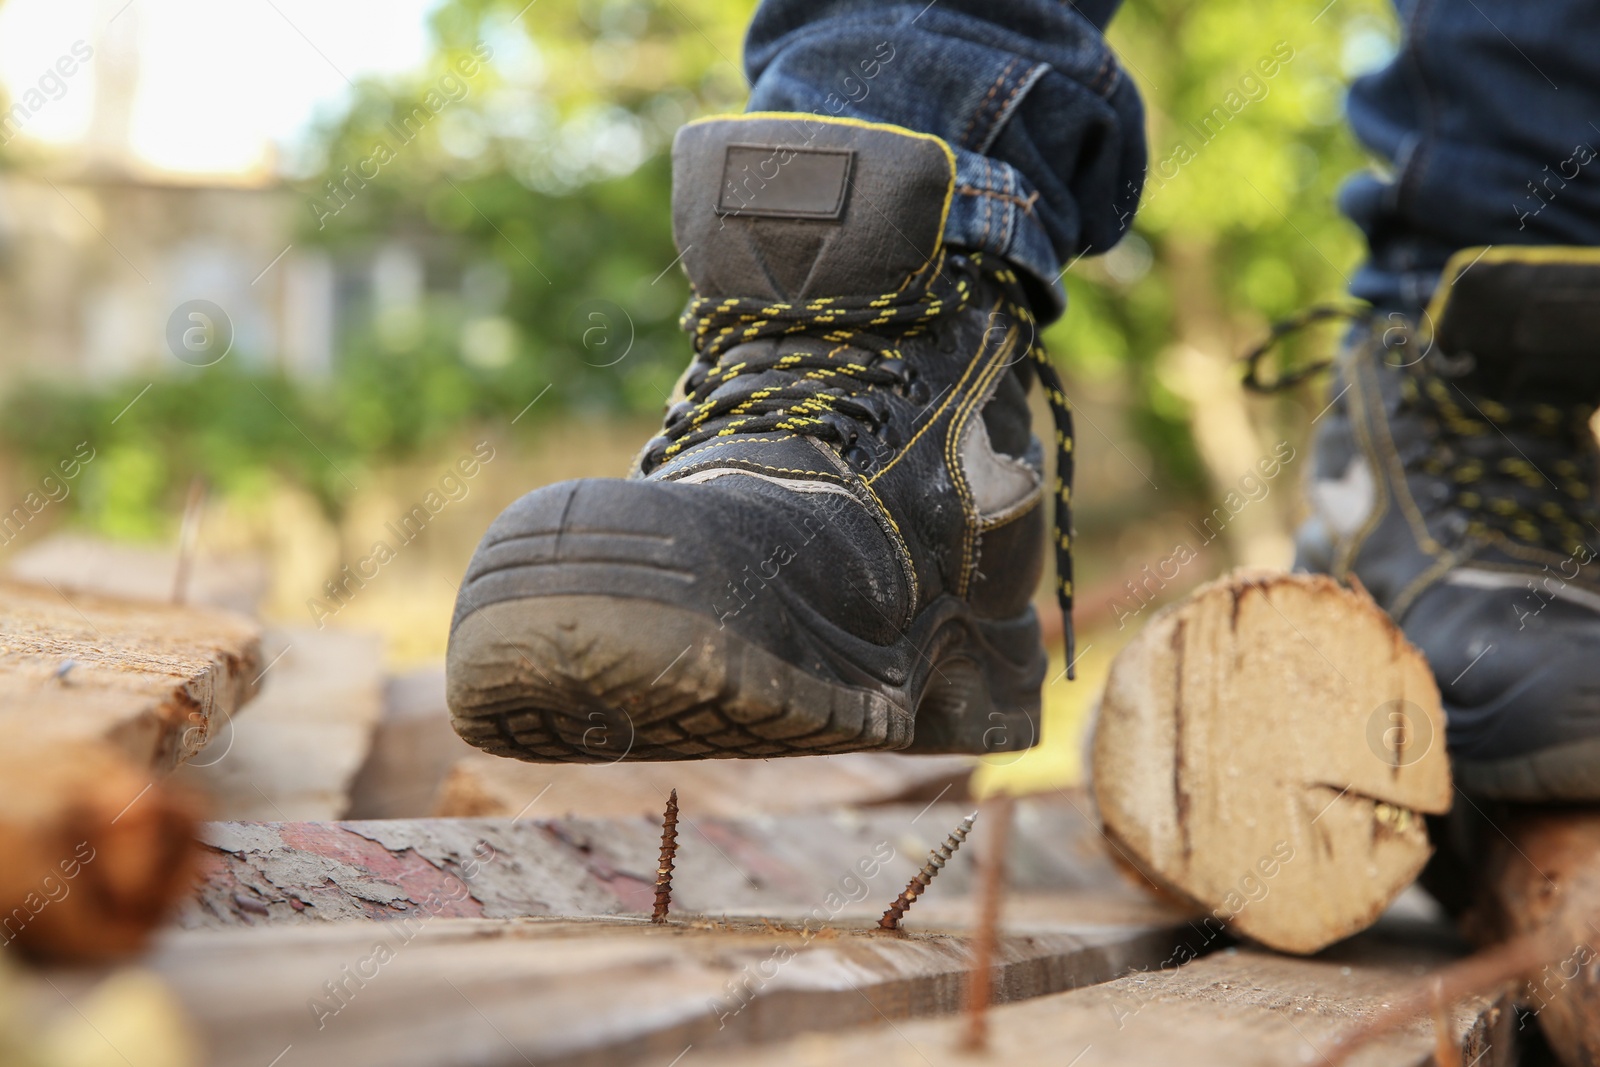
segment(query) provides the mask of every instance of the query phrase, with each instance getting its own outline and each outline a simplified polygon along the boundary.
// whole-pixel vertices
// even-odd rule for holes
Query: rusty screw
[[[671,792],[664,813],[660,852],[655,887],[655,904],[651,919],[652,923],[661,924],[666,920],[670,905],[674,859],[677,849],[678,800],[675,787]]]
[[[932,852],[928,861],[891,905],[880,920],[880,927],[886,929],[898,929],[900,920],[916,899],[925,891],[929,884],[963,842],[971,830],[977,814],[976,811],[965,818],[961,824],[947,836],[943,844]]]

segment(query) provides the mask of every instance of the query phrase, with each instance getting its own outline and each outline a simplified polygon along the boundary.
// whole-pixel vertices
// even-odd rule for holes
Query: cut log
[[[9,746],[27,746],[65,760],[79,746],[102,741],[123,752],[136,765],[158,774],[169,771],[201,749],[217,725],[252,697],[262,667],[259,630],[245,618],[219,611],[129,601],[0,579],[0,731]]]
[[[1180,966],[1169,963],[1103,984],[995,1008],[990,1019],[991,1048],[980,1062],[1063,1067],[1237,1067],[1241,1065],[1324,1065],[1337,1042],[1355,1033],[1386,1006],[1426,985],[1428,972],[1452,958],[1451,949],[1423,931],[1392,926],[1385,924],[1315,959],[1289,958],[1254,949],[1226,950]],[[960,1023],[957,1019],[917,1020],[828,1035],[808,1035],[761,1048],[758,1061],[766,1067],[814,1067],[837,1064],[871,1064],[878,1067],[970,1067],[975,1057],[960,1048]],[[1458,1049],[1456,1063],[1482,1067],[1509,1067],[1516,1063],[1515,1020],[1507,995],[1472,996],[1448,1009],[1442,1044],[1426,1016],[1365,1046],[1350,1062],[1363,1067],[1431,1067],[1436,1047]],[[711,1051],[703,1059],[696,1048],[697,1067],[732,1067],[753,1061],[749,1053]]]
[[[1529,977],[1519,991],[1524,1010],[1534,1016],[1561,1063],[1574,1067],[1600,1063],[1600,810],[1567,808],[1525,808],[1493,812],[1494,826],[1481,827],[1478,835],[1482,858],[1474,875],[1480,887],[1480,897],[1465,923],[1479,940],[1505,940],[1531,934],[1547,946],[1548,965]]]
[[[570,812],[592,817],[613,817],[660,812],[667,790],[674,787],[695,799],[695,811],[705,815],[778,814],[936,799],[954,802],[969,798],[968,780],[978,764],[965,756],[905,756],[887,753],[859,753],[766,760],[711,760],[666,766],[655,764],[565,765],[531,764],[475,752],[457,762],[443,783],[432,814],[439,817],[517,816],[537,797],[539,813]]]
[[[0,946],[15,944],[19,950],[39,958],[80,961],[118,958],[140,950],[179,898],[188,895],[194,868],[195,803],[168,784],[152,783],[146,771],[132,769],[120,753],[100,745],[85,744],[68,751],[7,747],[0,756],[0,891]]]
[[[296,628],[271,631],[266,642],[269,667],[264,671],[260,696],[251,704],[249,714],[217,731],[209,747],[176,775],[176,780],[207,795],[214,816],[230,819],[328,820],[341,817],[349,808],[351,783],[366,757],[382,703],[382,641],[377,635],[343,630]]]
[[[1425,660],[1362,589],[1345,589],[1327,577],[1240,573],[1212,582],[1159,614],[1117,655],[1098,710],[1092,746],[1093,794],[1106,830],[1124,858],[1158,885],[1196,903],[1239,933],[1280,950],[1307,954],[1366,928],[1419,873],[1431,852],[1422,813],[1442,813],[1450,807],[1451,789],[1439,693]]]

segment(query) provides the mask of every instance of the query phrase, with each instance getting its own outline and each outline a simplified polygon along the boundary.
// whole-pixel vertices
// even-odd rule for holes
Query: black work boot
[[[700,121],[681,130],[674,146],[674,230],[695,295],[683,319],[696,351],[659,435],[645,446],[629,479],[586,479],[538,489],[512,504],[486,532],[460,589],[448,651],[448,696],[456,731],[482,749],[527,760],[590,762],[797,755],[867,749],[977,753],[1035,745],[1045,659],[1033,606],[1046,534],[1042,449],[1031,433],[1026,391],[1040,377],[1057,411],[1059,456],[1071,446],[1060,386],[1035,345],[1026,292],[1009,268],[942,246],[942,230],[955,182],[954,156],[940,139],[885,125],[774,114]],[[1057,536],[1063,597],[1071,591],[1063,537]]]
[[[1444,700],[1457,783],[1466,791],[1512,800],[1600,800],[1600,568],[1594,564],[1600,539],[1594,508],[1595,442],[1589,423],[1600,397],[1600,258],[1587,250],[1508,248],[1460,253],[1452,262],[1420,330],[1379,313],[1354,331],[1338,361],[1333,403],[1319,419],[1310,492],[1315,516],[1299,531],[1298,562],[1303,568],[1359,579],[1429,659]]]

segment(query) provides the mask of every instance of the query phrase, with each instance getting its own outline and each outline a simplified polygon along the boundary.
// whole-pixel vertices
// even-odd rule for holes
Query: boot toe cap
[[[892,622],[904,614],[907,591],[896,578],[901,571],[882,532],[854,499],[833,493],[825,508],[816,497],[742,478],[695,485],[644,480],[588,479],[536,489],[511,504],[490,527],[472,560],[458,598],[453,629],[475,610],[504,600],[546,596],[607,595],[660,602],[696,611],[759,638],[782,639],[771,631],[797,612],[873,643],[888,644],[898,635]]]

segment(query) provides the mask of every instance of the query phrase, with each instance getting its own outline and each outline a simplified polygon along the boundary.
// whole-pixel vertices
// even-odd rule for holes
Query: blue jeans
[[[745,42],[751,108],[863,117],[938,135],[956,148],[958,193],[945,233],[949,243],[1005,256],[1033,280],[1046,320],[1064,310],[1059,274],[1075,257],[1111,248],[1131,224],[1147,164],[1141,100],[1101,35],[1120,0],[941,0],[903,4],[887,0],[762,0]],[[1458,248],[1494,244],[1600,244],[1600,14],[1580,0],[1396,0],[1406,35],[1392,64],[1355,82],[1349,97],[1349,119],[1358,139],[1390,164],[1390,175],[1358,174],[1344,188],[1340,208],[1366,233],[1370,256],[1352,283],[1353,294],[1383,307],[1418,309],[1425,303],[1448,256]]]

